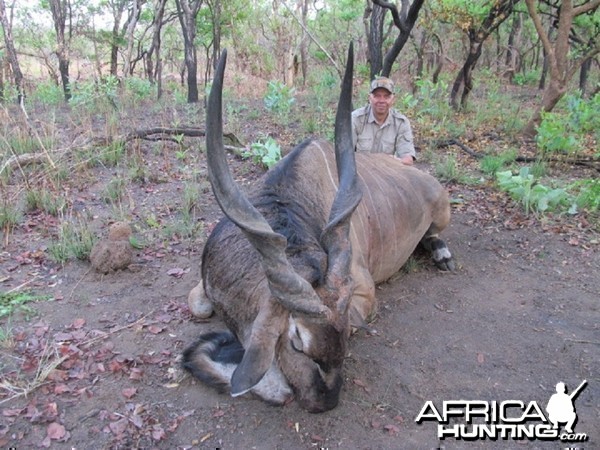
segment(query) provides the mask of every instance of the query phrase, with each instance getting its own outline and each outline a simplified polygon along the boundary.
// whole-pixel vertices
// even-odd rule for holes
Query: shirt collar
[[[375,123],[377,124],[373,111],[372,107],[369,106],[369,112],[368,123]],[[391,108],[385,121],[384,122],[380,127],[388,126],[391,122],[391,117],[392,115],[391,110]]]

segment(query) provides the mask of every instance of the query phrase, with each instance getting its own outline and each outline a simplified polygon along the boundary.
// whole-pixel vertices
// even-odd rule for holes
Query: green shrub
[[[513,162],[517,155],[517,151],[515,149],[511,149],[496,155],[485,155],[480,161],[480,168],[482,172],[488,175],[494,174],[508,164]]]
[[[99,81],[89,81],[81,83],[72,83],[71,88],[72,96],[69,103],[76,108],[83,108],[89,111],[92,111],[98,108],[116,107],[118,95],[118,89],[119,81],[117,77],[110,75]]]
[[[133,77],[129,77],[125,79],[125,87],[127,92],[133,95],[134,98],[139,100],[151,98],[155,93],[155,87],[149,80]]]
[[[534,85],[538,82],[539,78],[539,74],[535,71],[529,71],[527,72],[519,72],[514,75],[513,79],[513,83],[519,86]]]
[[[560,114],[552,112],[544,112],[542,115],[542,121],[537,129],[538,133],[536,139],[539,149],[544,153],[576,153],[580,148],[580,142],[575,133],[573,133],[564,117]]]
[[[267,91],[263,99],[265,107],[271,112],[285,116],[290,112],[291,108],[295,101],[295,88],[286,86],[285,84],[278,81],[270,81],[267,86]]]
[[[575,193],[575,203],[579,209],[585,209],[591,212],[596,212],[600,211],[600,179],[587,179],[578,181],[569,186],[569,190],[573,190]]]
[[[247,158],[251,158],[255,164],[259,164],[269,169],[281,159],[281,148],[273,138],[269,136],[265,139],[252,143],[249,151],[244,152],[243,156]]]
[[[553,189],[538,183],[537,179],[530,173],[529,167],[522,167],[518,175],[513,175],[512,171],[497,172],[496,176],[499,187],[503,190],[509,193],[514,200],[522,204],[526,214],[532,212],[543,213],[547,211],[553,211],[557,210],[561,207],[567,207],[572,205],[572,197],[562,188]],[[571,208],[570,212],[574,212]]]
[[[597,133],[600,128],[600,94],[596,94],[593,98],[586,100],[578,93],[565,96],[561,103],[567,106],[562,110],[558,109],[552,112],[542,113],[542,120],[537,130],[537,146],[543,153],[565,153],[576,154],[584,148],[585,136],[591,133]]]
[[[49,81],[42,81],[36,85],[35,89],[31,95],[32,100],[47,105],[58,105],[64,101],[64,94],[62,88],[57,85],[53,82]]]

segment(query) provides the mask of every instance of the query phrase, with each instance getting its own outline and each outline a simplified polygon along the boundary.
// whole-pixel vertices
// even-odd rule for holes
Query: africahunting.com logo
[[[585,380],[568,395],[566,385],[561,382],[556,385],[556,393],[551,396],[546,406],[544,413],[536,401],[531,401],[527,403],[519,400],[495,401],[471,400],[457,400],[443,401],[438,407],[431,401],[426,401],[415,420],[418,424],[429,422],[437,423],[437,437],[442,440],[446,439],[469,440],[489,439],[518,440],[559,440],[565,442],[586,442],[589,436],[585,433],[576,433],[574,429],[577,419],[574,401],[588,382]]]

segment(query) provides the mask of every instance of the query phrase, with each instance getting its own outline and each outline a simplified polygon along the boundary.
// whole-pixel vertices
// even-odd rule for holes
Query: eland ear
[[[275,356],[275,347],[284,327],[286,320],[284,311],[274,298],[270,298],[261,308],[252,326],[252,330],[242,360],[233,373],[231,380],[231,395],[235,397],[246,393],[259,383],[271,366]]]
[[[252,343],[249,348],[245,351],[242,361],[237,367],[234,372],[231,379],[231,395],[234,397],[245,394],[260,382],[272,364],[275,352],[275,346],[274,344],[268,348]]]

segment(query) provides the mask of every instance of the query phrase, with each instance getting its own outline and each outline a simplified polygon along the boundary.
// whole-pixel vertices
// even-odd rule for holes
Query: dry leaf
[[[55,440],[59,440],[64,438],[66,434],[66,430],[64,426],[56,422],[53,422],[48,426],[47,431],[47,436],[51,439]]]
[[[125,398],[130,399],[137,393],[137,389],[132,387],[130,388],[125,388],[122,390],[122,394]]]
[[[77,318],[79,319],[75,319],[71,325],[71,328],[74,329],[79,329],[83,327],[85,325],[86,321],[86,320],[82,318]]]

